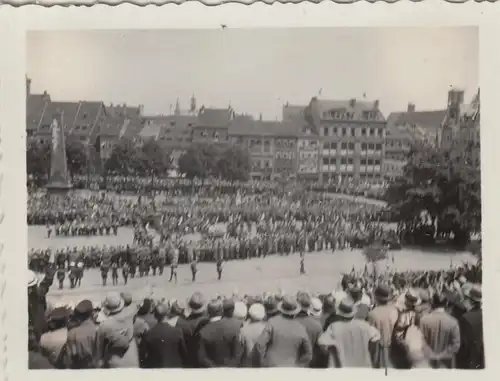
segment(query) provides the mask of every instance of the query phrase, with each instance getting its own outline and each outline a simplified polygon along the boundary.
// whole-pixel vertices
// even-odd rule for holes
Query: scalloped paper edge
[[[150,5],[159,6],[170,4],[180,5],[190,2],[190,3],[197,2],[207,6],[216,6],[230,4],[252,5],[257,3],[261,3],[271,5],[275,3],[288,4],[310,3],[317,4],[325,2],[333,2],[339,4],[343,4],[347,5],[363,1],[367,2],[371,4],[383,2],[391,4],[403,1],[409,1],[415,3],[419,3],[427,0],[207,0],[122,0],[77,0],[73,1],[61,0],[0,0],[0,6],[5,5],[9,5],[16,8],[28,5],[35,5],[43,7],[51,7],[58,6],[62,7],[79,6],[90,7],[96,5],[100,5],[115,6],[124,4],[128,4],[143,7]],[[467,2],[486,3],[494,3],[498,0],[441,0],[439,1],[455,4],[462,4]]]

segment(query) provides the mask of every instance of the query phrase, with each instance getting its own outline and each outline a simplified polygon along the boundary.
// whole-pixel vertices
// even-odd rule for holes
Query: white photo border
[[[500,303],[496,300],[500,294],[500,258],[494,247],[500,247],[500,235],[497,231],[498,212],[500,208],[496,186],[497,163],[500,158],[496,145],[500,140],[500,129],[495,125],[500,116],[497,95],[500,90],[500,22],[500,6],[495,3],[481,3],[469,2],[458,6],[438,0],[427,0],[422,3],[399,2],[395,4],[360,2],[346,6],[325,2],[317,5],[308,3],[266,5],[261,3],[250,6],[231,4],[208,8],[198,3],[139,8],[127,4],[114,7],[98,5],[92,7],[48,8],[25,6],[20,8],[0,7],[0,180],[0,253],[0,381],[34,378],[45,380],[67,380],[69,372],[53,371],[27,371],[27,295],[25,288],[27,241],[26,217],[25,94],[26,52],[26,30],[128,29],[193,28],[219,28],[222,23],[230,28],[283,27],[435,26],[479,26],[481,107],[482,121],[481,144],[483,219],[484,325],[486,370],[475,372],[473,377],[495,379],[495,371],[500,368],[499,353],[500,335],[496,334],[500,312]],[[146,371],[150,380],[161,380],[165,377],[186,380],[202,377],[218,379],[225,377],[236,377],[241,381],[259,379],[288,380],[298,377],[313,377],[318,380],[339,377],[344,380],[368,377],[372,380],[385,377],[384,370],[337,369],[333,375],[323,370],[302,369],[292,370],[269,369],[196,371],[192,370],[151,370],[131,369],[123,370],[113,369],[103,376],[134,380],[143,377]],[[406,372],[390,371],[387,377],[400,377],[417,380],[426,377],[437,379],[440,371],[414,369]],[[72,381],[95,379],[102,370],[71,372]],[[469,372],[452,371],[455,379],[470,378]]]

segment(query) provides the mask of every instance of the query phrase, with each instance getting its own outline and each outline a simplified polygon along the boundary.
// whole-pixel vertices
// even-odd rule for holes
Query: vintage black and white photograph
[[[216,29],[87,30],[27,31],[26,94],[26,123],[28,350],[28,369],[191,368],[374,368],[381,372],[391,369],[485,369],[482,302],[480,97],[479,80],[479,33],[477,27],[406,27],[238,29],[223,25]]]

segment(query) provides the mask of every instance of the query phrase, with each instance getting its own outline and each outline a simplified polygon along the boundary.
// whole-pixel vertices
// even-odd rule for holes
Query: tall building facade
[[[337,101],[323,100],[313,97],[305,112],[305,117],[316,130],[320,139],[319,162],[319,180],[324,181],[341,181],[345,179],[351,179],[363,181],[368,180],[372,181],[381,179],[382,173],[382,162],[384,157],[385,119],[379,108],[379,102],[359,101],[355,99]]]

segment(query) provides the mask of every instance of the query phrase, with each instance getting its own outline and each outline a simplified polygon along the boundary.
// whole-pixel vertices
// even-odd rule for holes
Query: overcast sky
[[[27,74],[32,80],[32,92],[41,92],[47,90],[53,99],[61,101],[100,100],[109,103],[143,104],[146,114],[168,113],[178,97],[182,108],[187,108],[190,96],[195,93],[199,106],[225,107],[230,104],[238,113],[263,114],[264,119],[281,118],[281,107],[285,103],[304,105],[322,89],[320,98],[329,99],[362,98],[365,93],[368,100],[378,99],[385,117],[391,112],[405,110],[409,101],[414,102],[418,111],[445,108],[449,86],[466,89],[466,100],[470,99],[478,86],[478,29],[474,27],[456,28],[355,28],[279,29],[171,30],[128,31],[28,32],[28,49]]]

